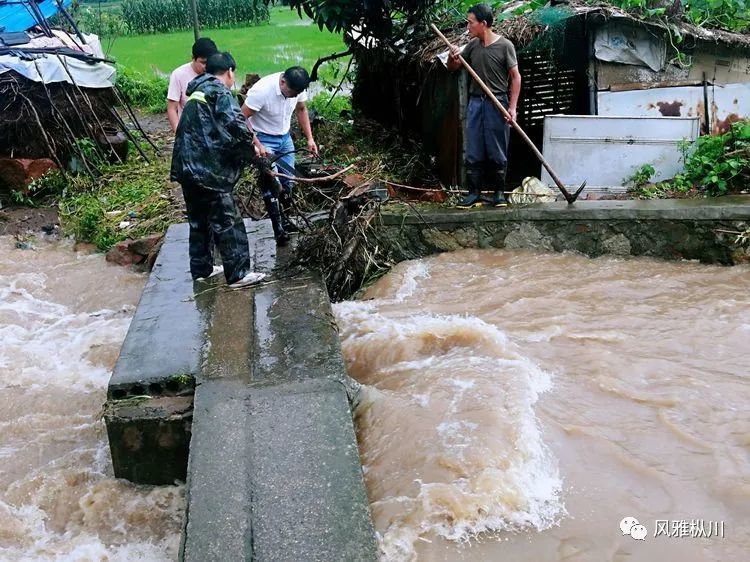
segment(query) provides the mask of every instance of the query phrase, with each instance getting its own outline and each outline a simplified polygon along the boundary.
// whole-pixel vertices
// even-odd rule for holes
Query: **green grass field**
[[[341,35],[333,34],[326,30],[321,31],[307,19],[301,20],[297,13],[285,8],[272,9],[270,23],[259,26],[210,30],[201,30],[201,36],[213,39],[221,50],[231,52],[238,64],[238,81],[244,80],[245,73],[254,72],[263,75],[283,70],[289,66],[300,65],[310,70],[316,59],[345,49]],[[191,56],[190,50],[194,40],[192,31],[164,34],[117,37],[114,41],[110,54],[118,62],[136,71],[161,75],[169,74],[176,67],[190,60]],[[321,68],[322,75],[329,75]]]

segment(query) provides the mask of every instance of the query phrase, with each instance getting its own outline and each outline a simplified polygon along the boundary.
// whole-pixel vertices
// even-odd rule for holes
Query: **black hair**
[[[236,70],[236,63],[230,52],[225,52],[221,53],[215,53],[208,58],[206,65],[206,74],[221,75],[225,73],[229,70]]]
[[[298,94],[307,89],[310,82],[310,78],[307,72],[304,68],[297,66],[288,68],[284,73],[283,77],[289,88]]]
[[[192,55],[193,59],[202,58],[208,59],[211,56],[219,52],[217,46],[211,39],[206,37],[197,39],[192,47]]]
[[[488,27],[492,26],[494,20],[494,16],[493,12],[491,8],[488,4],[484,3],[480,3],[473,6],[468,9],[467,12],[468,13],[474,14],[478,22],[484,21]]]

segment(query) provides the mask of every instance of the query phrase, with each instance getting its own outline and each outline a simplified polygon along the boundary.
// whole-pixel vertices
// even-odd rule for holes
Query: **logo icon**
[[[644,540],[647,535],[647,530],[645,526],[641,525],[637,519],[633,517],[624,517],[619,524],[623,535],[629,535],[636,540]]]

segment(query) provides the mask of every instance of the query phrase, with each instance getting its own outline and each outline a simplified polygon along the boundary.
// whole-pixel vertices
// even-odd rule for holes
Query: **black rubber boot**
[[[265,206],[272,224],[272,226],[277,245],[284,246],[289,242],[289,236],[283,226],[282,215],[278,199],[270,192],[263,192],[263,198]]]
[[[259,174],[259,186],[268,215],[271,221],[276,242],[278,246],[284,246],[288,244],[290,237],[284,226],[285,217],[279,200],[281,196],[282,187],[277,177],[270,173],[276,168],[265,158],[256,158],[253,163],[258,167]]]
[[[282,226],[287,233],[292,233],[299,232],[299,228],[297,226],[288,216],[293,213],[293,205],[292,192],[294,183],[289,183],[291,184],[281,186],[279,200],[281,208],[281,214]]]
[[[508,202],[505,196],[506,182],[506,172],[505,168],[495,168],[488,174],[488,178],[491,183],[493,192],[492,204],[496,207],[507,207]]]
[[[469,192],[457,205],[457,208],[466,209],[483,205],[482,204],[481,196],[482,174],[482,170],[479,168],[467,165],[466,173],[467,185]]]

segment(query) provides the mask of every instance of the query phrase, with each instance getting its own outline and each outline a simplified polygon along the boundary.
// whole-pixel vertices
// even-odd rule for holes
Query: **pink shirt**
[[[167,95],[167,100],[178,102],[178,118],[187,101],[186,91],[188,83],[199,75],[193,70],[191,61],[177,68],[171,73]]]

